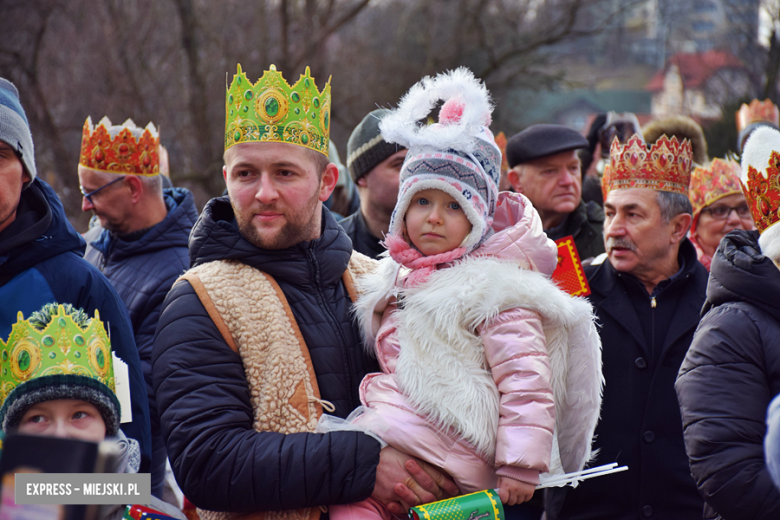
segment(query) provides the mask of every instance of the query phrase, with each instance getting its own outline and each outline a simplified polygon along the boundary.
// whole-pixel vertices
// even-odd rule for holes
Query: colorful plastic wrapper
[[[495,490],[491,489],[414,507],[409,509],[408,516],[414,520],[501,520],[505,518],[502,504]]]
[[[128,505],[125,510],[123,520],[175,520],[174,518],[163,514],[152,508],[140,505]]]

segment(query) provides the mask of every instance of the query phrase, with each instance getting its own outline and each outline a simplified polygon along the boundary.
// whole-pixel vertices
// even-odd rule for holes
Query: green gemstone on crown
[[[233,103],[233,97],[231,94],[228,98],[228,103],[231,104]]]
[[[54,338],[50,336],[45,336],[42,340],[43,344],[46,346],[52,346],[54,343]]]
[[[56,353],[55,351],[51,351],[49,354],[49,358],[51,359],[55,359],[56,357]]]
[[[275,98],[271,97],[266,100],[264,109],[265,108],[266,113],[271,117],[275,117],[279,111],[279,102]]]
[[[96,359],[99,367],[102,368],[105,366],[105,357],[102,349],[98,349],[96,355]]]
[[[251,90],[247,90],[244,97],[245,97],[246,100],[251,100],[253,96],[253,94]]]
[[[315,108],[319,108],[320,103],[318,98],[315,97],[313,100],[313,104]]]
[[[74,354],[75,357],[77,358],[81,358],[81,352],[77,351]]]
[[[60,317],[59,319],[58,317],[58,323],[61,328],[67,327],[66,326],[67,324],[64,318]]]
[[[8,359],[8,353],[7,351],[3,351],[2,354],[2,359],[3,361],[7,361]]]
[[[30,367],[31,360],[30,353],[26,350],[22,350],[18,355],[17,361],[19,366],[20,370],[27,371]]]
[[[307,144],[309,140],[308,135],[306,134],[302,134],[300,137],[300,139],[303,144]]]
[[[293,92],[291,95],[291,98],[293,102],[298,103],[300,100],[300,96],[297,92]]]
[[[84,345],[85,342],[83,336],[79,334],[80,335],[76,335],[74,338],[75,343],[80,346]]]

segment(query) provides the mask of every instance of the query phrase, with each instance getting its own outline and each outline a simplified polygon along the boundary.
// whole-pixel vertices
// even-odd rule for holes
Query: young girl
[[[360,297],[355,306],[368,347],[376,353],[383,373],[367,375],[359,388],[364,407],[347,419],[396,448],[445,470],[464,493],[498,487],[501,501],[510,505],[529,500],[542,472],[578,471],[590,457],[590,444],[600,405],[600,345],[588,303],[561,292],[549,279],[557,264],[557,247],[544,234],[539,216],[524,195],[497,192],[501,155],[488,128],[491,106],[485,87],[465,68],[416,84],[394,112],[379,123],[384,139],[410,148],[401,173],[399,195],[385,242],[388,252],[374,273],[359,280]],[[331,518],[392,518],[382,504],[370,498],[357,504],[331,507]],[[437,125],[418,127],[438,100],[445,100]],[[576,374],[566,371],[573,361],[579,366]]]

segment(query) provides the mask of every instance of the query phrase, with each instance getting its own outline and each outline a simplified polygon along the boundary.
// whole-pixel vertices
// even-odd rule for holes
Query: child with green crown
[[[7,341],[0,340],[0,423],[3,432],[58,437],[94,442],[110,439],[116,441],[120,448],[119,473],[135,473],[139,470],[141,458],[138,442],[125,436],[120,427],[121,407],[117,397],[111,344],[97,310],[92,320],[82,309],[76,309],[69,304],[49,303],[25,320],[20,312]],[[175,518],[185,519],[182,513],[153,496],[151,507]],[[109,506],[103,517],[107,520],[122,519],[124,512],[124,505]]]

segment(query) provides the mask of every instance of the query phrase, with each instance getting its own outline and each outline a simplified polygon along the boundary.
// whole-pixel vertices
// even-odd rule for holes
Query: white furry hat
[[[780,259],[780,226],[776,225],[780,220],[780,184],[780,132],[773,128],[763,125],[752,132],[745,145],[741,161],[741,173],[740,178],[743,190],[756,226],[760,233],[759,243],[762,253],[773,260]]]
[[[487,89],[467,68],[462,67],[453,71],[422,79],[402,98],[397,109],[388,114],[379,124],[384,140],[409,148],[401,173],[398,200],[391,219],[389,234],[402,237],[404,216],[414,194],[427,189],[438,189],[449,194],[460,204],[473,227],[464,245],[468,253],[480,245],[492,232],[492,220],[496,205],[501,162],[501,153],[489,128],[492,107]],[[438,123],[430,125],[422,124],[438,101],[446,101],[441,109]]]

